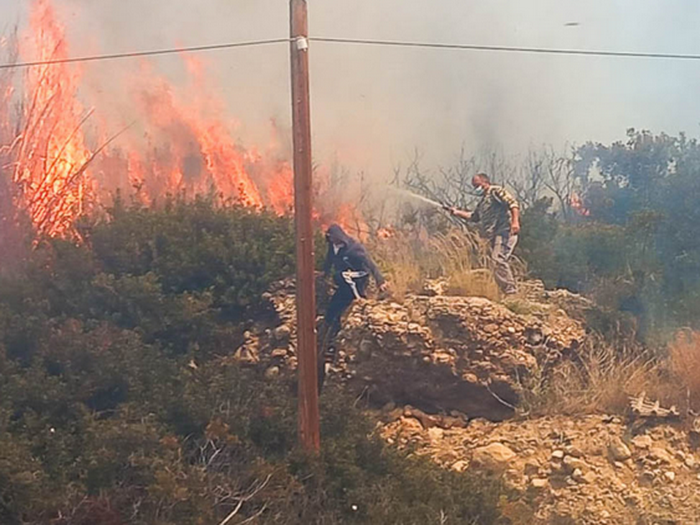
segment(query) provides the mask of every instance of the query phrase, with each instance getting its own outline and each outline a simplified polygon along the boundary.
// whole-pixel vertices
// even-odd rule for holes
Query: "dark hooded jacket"
[[[335,267],[334,280],[337,285],[346,284],[341,274],[345,271],[350,270],[358,272],[365,272],[373,277],[379,286],[384,282],[384,278],[376,265],[371,259],[364,246],[360,243],[345,233],[341,227],[335,224],[329,227],[326,234],[328,249],[326,259],[324,265],[324,273],[330,276],[331,269]],[[333,246],[335,244],[341,246],[337,253],[335,253]]]

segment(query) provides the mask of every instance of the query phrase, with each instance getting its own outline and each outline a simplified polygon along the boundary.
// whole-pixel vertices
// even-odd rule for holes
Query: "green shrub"
[[[296,402],[294,385],[283,380],[268,382],[259,370],[242,368],[219,356],[230,356],[248,319],[264,306],[261,295],[271,281],[291,275],[294,260],[290,220],[239,208],[219,208],[204,199],[189,203],[175,198],[161,209],[117,204],[109,221],[84,229],[88,243],[80,247],[56,239],[43,242],[20,271],[0,280],[0,524],[51,525],[180,525],[220,523],[244,499],[232,524],[257,515],[258,524],[421,523],[437,521],[442,513],[454,522],[489,524],[495,521],[499,487],[462,474],[450,473],[390,449],[373,433],[370,422],[339,392],[323,399],[323,449],[319,458],[306,458],[296,450]]]

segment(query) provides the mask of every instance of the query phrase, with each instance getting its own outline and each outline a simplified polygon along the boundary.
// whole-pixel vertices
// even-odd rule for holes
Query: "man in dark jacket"
[[[324,316],[324,325],[320,332],[319,361],[327,359],[332,360],[335,356],[334,340],[341,329],[341,320],[342,316],[354,300],[364,298],[370,275],[374,278],[381,292],[388,288],[385,280],[363,245],[345,233],[339,225],[333,223],[326,232],[326,238],[328,249],[324,267],[324,274],[328,277],[334,268],[333,279],[337,287]],[[319,377],[321,385],[326,368],[324,364]]]

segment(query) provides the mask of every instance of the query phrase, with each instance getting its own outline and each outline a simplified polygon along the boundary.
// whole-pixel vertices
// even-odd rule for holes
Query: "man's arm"
[[[515,207],[510,209],[511,215],[511,235],[518,235],[520,232],[520,212],[519,207]]]
[[[373,277],[378,286],[382,291],[386,286],[386,282],[378,267],[374,261],[367,255],[366,264],[369,271]]]
[[[511,235],[518,235],[520,231],[520,211],[518,202],[505,188],[499,187],[494,189],[493,195],[503,204],[508,207],[511,217]]]
[[[360,245],[355,248],[353,255],[354,259],[358,265],[371,274],[380,289],[383,290],[386,288],[386,282],[381,272],[376,264],[369,255],[365,247]]]
[[[329,241],[328,246],[327,254],[323,266],[323,273],[327,278],[330,274],[331,270],[333,261],[333,246]]]
[[[474,212],[467,211],[459,209],[455,207],[448,209],[452,215],[463,219],[469,221],[478,221],[478,215]]]

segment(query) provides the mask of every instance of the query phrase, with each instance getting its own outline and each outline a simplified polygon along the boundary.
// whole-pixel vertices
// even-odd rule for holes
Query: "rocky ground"
[[[660,422],[636,425],[616,417],[598,415],[575,418],[553,417],[495,423],[480,419],[472,420],[465,426],[455,427],[410,408],[400,408],[383,414],[382,434],[389,442],[401,447],[410,447],[418,453],[427,455],[446,468],[457,470],[473,469],[502,475],[506,485],[514,491],[504,509],[514,523],[573,524],[700,524],[700,462],[693,433],[685,430],[679,425]]]
[[[502,476],[511,493],[503,508],[511,523],[574,524],[700,524],[700,457],[695,451],[697,434],[684,430],[678,421],[648,418],[629,420],[603,415],[517,419],[520,396],[529,376],[547,374],[548,369],[575,355],[587,337],[586,321],[597,309],[589,300],[563,291],[548,292],[538,283],[526,283],[520,296],[501,305],[482,298],[443,296],[441,283],[429,283],[424,294],[410,295],[402,302],[370,300],[353,306],[339,339],[339,358],[329,378],[368,400],[378,421],[378,429],[388,442],[429,457],[446,468],[458,470],[474,469]],[[270,379],[296,369],[294,288],[292,282],[283,282],[270,291],[271,316],[252,327],[234,359],[263,368]]]

